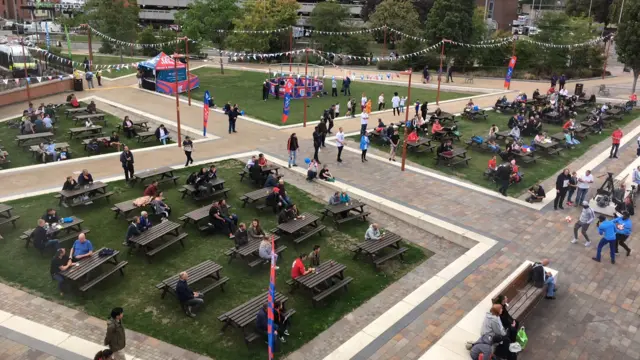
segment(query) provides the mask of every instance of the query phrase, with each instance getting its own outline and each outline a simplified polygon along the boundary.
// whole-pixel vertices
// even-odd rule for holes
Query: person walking
[[[366,158],[366,154],[368,149],[370,140],[369,139],[368,134],[366,131],[362,134],[360,144],[360,149],[362,150],[361,157],[361,161],[363,162],[368,161]]]
[[[352,115],[352,100],[353,99],[349,98],[346,105],[346,111],[345,116],[348,117],[354,117],[354,115]],[[640,148],[640,139],[639,141],[639,150]]]
[[[238,109],[238,105],[236,104],[227,112],[228,116],[229,124],[229,128],[228,130],[229,134],[237,132],[235,128],[236,123],[238,115],[239,115]]]
[[[618,158],[618,152],[620,144],[621,138],[622,140],[623,134],[622,130],[619,126],[617,129],[613,131],[612,135],[612,146],[610,152],[610,158]]]
[[[394,95],[391,100],[392,103],[393,113],[394,116],[398,115],[399,117],[400,113],[400,97],[399,97],[397,92],[394,92]]]
[[[580,229],[582,234],[585,239],[585,246],[588,247],[591,243],[589,238],[587,234],[587,231],[591,224],[595,219],[595,214],[593,210],[589,207],[589,203],[583,200],[582,205],[583,208],[578,221],[575,223],[573,231],[574,231],[574,237],[571,243],[574,244],[578,242],[578,230]]]
[[[341,163],[342,162],[341,155],[343,150],[345,138],[344,132],[342,127],[339,127],[338,132],[336,135],[336,144],[338,151],[337,158],[337,162]]]
[[[125,359],[124,352],[122,351],[126,345],[126,340],[125,329],[122,323],[122,321],[124,314],[123,308],[117,307],[112,310],[110,319],[107,322],[107,329],[104,341],[104,345],[109,347],[116,359]]]
[[[611,220],[606,220],[606,217],[604,215],[600,215],[598,219],[599,220],[598,231],[602,237],[598,245],[597,250],[596,256],[591,259],[598,262],[602,261],[601,260],[601,251],[604,246],[609,245],[610,251],[611,263],[615,265],[615,256],[616,234],[616,224]]]
[[[189,136],[186,136],[184,141],[183,142],[183,150],[186,156],[186,161],[185,166],[186,168],[189,164],[193,164],[194,161],[191,154],[192,154],[193,150],[193,142]]]
[[[632,223],[629,217],[629,212],[623,210],[622,217],[619,217],[613,220],[613,222],[616,226],[616,236],[615,253],[618,254],[619,246],[623,247],[626,251],[626,255],[629,256],[632,250],[626,245],[626,241],[631,234],[632,230]]]
[[[361,130],[360,132],[362,136],[365,132],[366,132],[368,124],[369,115],[364,109],[363,112],[361,114]]]
[[[318,156],[319,149],[321,145],[322,137],[321,133],[320,133],[317,125],[314,129],[313,136],[314,155],[313,157],[316,162],[320,163]]]
[[[556,180],[556,196],[554,200],[554,210],[560,209],[564,209],[563,204],[566,195],[568,190],[571,177],[568,169],[564,169],[562,173],[559,174]]]
[[[578,177],[577,189],[576,200],[575,202],[576,206],[583,203],[585,200],[591,183],[595,182],[590,170],[587,170],[583,176]]]
[[[384,93],[382,93],[379,95],[378,102],[378,111],[384,110],[385,108],[386,103],[385,105]]]
[[[120,156],[120,161],[125,174],[125,179],[127,183],[129,180],[133,180],[134,172],[134,157],[128,146],[125,145],[123,151]]]
[[[334,76],[333,78],[332,76],[332,83],[331,81],[332,86],[332,90],[331,95],[332,97],[336,97],[338,96],[337,87],[337,81]]]
[[[85,73],[85,78],[87,82],[87,87],[88,89],[92,89],[94,88],[93,79],[94,74],[89,70]]]
[[[509,162],[506,162],[497,167],[495,172],[495,176],[498,181],[500,186],[498,190],[502,195],[506,197],[508,188],[510,184],[510,179],[513,172],[513,168]]]
[[[393,135],[390,138],[390,154],[389,161],[396,161],[395,156],[396,158],[396,154],[397,148],[399,144],[399,134],[397,129],[394,129]]]
[[[562,74],[559,79],[559,88],[560,90],[564,89],[566,81],[566,77],[565,74]]]
[[[96,78],[99,86],[103,86],[101,84],[102,74],[102,70],[98,70],[96,73]]]
[[[447,71],[447,82],[454,82],[453,79],[452,75],[453,71],[453,67],[450,65]]]
[[[288,156],[289,154],[288,163],[288,167],[290,168],[293,166],[297,166],[296,162],[296,158],[297,152],[299,148],[298,140],[296,134],[297,133],[292,133],[289,138],[287,144]]]

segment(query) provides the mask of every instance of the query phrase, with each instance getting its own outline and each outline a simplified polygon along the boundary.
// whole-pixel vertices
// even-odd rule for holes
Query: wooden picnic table
[[[286,282],[294,289],[300,287],[307,289],[312,296],[312,304],[315,306],[318,302],[341,289],[347,289],[347,285],[353,281],[353,277],[344,277],[344,270],[346,270],[346,266],[332,260],[328,260],[316,267],[315,271],[306,275],[300,276],[293,280]]]
[[[354,200],[348,202],[335,205],[326,205],[323,211],[323,216],[321,220],[328,216],[331,216],[336,226],[343,223],[351,220],[360,218],[364,221],[366,221],[366,217],[371,214],[369,212],[365,212],[364,209],[365,204],[358,200]]]
[[[225,250],[225,255],[229,256],[229,263],[235,258],[239,257],[246,262],[249,267],[255,267],[269,260],[267,260],[260,258],[259,253],[259,249],[261,240],[254,240],[238,248],[234,247],[230,248],[226,251]],[[282,252],[288,248],[284,245],[276,245],[275,253],[279,255]],[[267,237],[273,236],[274,242],[277,243],[280,238],[278,235],[266,234]]]
[[[47,234],[48,238],[52,239],[57,238],[60,242],[64,242],[72,239],[77,238],[78,233],[88,233],[88,230],[83,230],[81,224],[85,221],[75,216],[71,216],[73,222],[63,223],[58,223],[54,226],[50,226],[47,230]],[[36,229],[32,228],[31,229],[25,230],[20,237],[21,239],[26,241],[26,246],[28,249],[31,239],[31,234]],[[68,235],[63,238],[59,238],[58,235],[63,231]]]
[[[202,280],[209,278],[214,279],[213,283],[200,290],[196,291],[203,295],[216,287],[220,287],[223,292],[224,290],[223,285],[230,279],[227,277],[221,278],[220,273],[222,266],[210,260],[207,260],[186,270],[189,277],[188,282],[190,286]],[[178,281],[180,280],[178,273],[164,280],[155,287],[162,291],[161,298],[163,299],[168,292],[177,297],[176,289]]]
[[[222,314],[218,318],[218,320],[224,323],[222,330],[223,331],[230,326],[237,328],[242,329],[246,342],[249,342],[258,338],[261,334],[254,335],[256,318],[259,311],[268,300],[268,292],[266,292]],[[274,301],[281,302],[284,307],[288,299],[286,296],[279,292],[275,292],[275,296]],[[283,314],[289,316],[293,313],[291,309]]]
[[[98,125],[95,125],[90,127],[80,127],[70,128],[68,132],[69,134],[69,138],[72,139],[75,137],[78,138],[92,137],[102,135],[103,131],[102,130],[102,126]]]
[[[272,191],[273,191],[273,187],[266,187],[244,194],[240,199],[243,203],[243,208],[249,203],[254,203],[267,198]],[[261,209],[267,206],[265,204],[261,204],[256,207]]]
[[[430,118],[432,117],[436,117],[434,118],[437,119],[442,123],[448,121],[455,122],[455,115],[447,112],[442,111],[440,115],[438,116],[434,113],[436,112],[431,112],[427,114]]]
[[[121,216],[128,221],[129,218],[129,214],[135,210],[139,208],[138,207],[134,205],[134,200],[128,200],[115,204],[110,210],[114,211],[116,220],[119,216]]]
[[[495,133],[495,138],[496,140],[505,139],[510,137],[510,130],[504,130]]]
[[[13,210],[13,207],[9,205],[4,204],[0,204],[0,217],[6,217],[4,218],[11,217],[11,210]]]
[[[148,141],[151,139],[155,139],[155,132],[153,131],[145,131],[143,132],[138,132],[137,135],[137,140],[139,143],[143,143]]]
[[[354,250],[354,259],[358,258],[359,254],[364,254],[369,257],[376,267],[386,261],[398,255],[402,260],[402,254],[408,250],[407,248],[401,246],[402,237],[390,231],[385,231],[379,240],[369,240],[356,244],[356,248]],[[380,256],[380,252],[389,247],[396,249],[388,254]]]
[[[144,171],[143,172],[135,173],[131,180],[135,183],[139,181],[141,182],[139,183],[144,185],[144,181],[151,179],[158,181],[158,183],[162,183],[170,181],[173,181],[176,186],[179,176],[174,176],[174,170],[170,167],[161,167]]]
[[[4,204],[0,204],[0,225],[5,225],[3,224],[11,223],[14,228],[16,227],[15,222],[21,217],[19,216],[12,216],[11,211],[13,208],[12,206]]]
[[[138,251],[144,250],[148,260],[160,251],[179,241],[182,247],[184,247],[183,239],[187,237],[188,233],[181,233],[180,230],[181,225],[177,223],[167,220],[153,226],[141,234],[130,239],[131,244],[130,253],[137,247]],[[164,238],[166,236],[168,237],[167,241],[159,245],[155,244]]]
[[[611,108],[613,109],[608,109],[606,112],[606,114],[611,116],[612,117],[617,119],[620,120],[622,119],[622,115],[624,114],[624,110],[617,108]]]
[[[147,131],[149,130],[149,126],[148,125],[149,121],[145,120],[132,120],[133,127],[138,129]],[[117,131],[120,132],[123,128],[123,124],[121,123],[116,126]]]
[[[550,123],[561,123],[563,115],[560,113],[555,111],[551,111],[553,112],[550,112],[543,114],[543,119]]]
[[[70,108],[65,110],[65,114],[67,118],[71,115],[73,115],[78,114],[83,112],[87,112],[87,107],[81,107],[79,108]]]
[[[80,114],[73,115],[72,119],[76,125],[79,121],[84,121],[88,119],[92,122],[100,121],[104,122],[104,126],[108,126],[107,119],[104,113],[92,113],[90,114],[84,114],[80,115]]]
[[[60,273],[64,278],[70,282],[81,292],[85,292],[119,270],[122,276],[124,276],[123,268],[129,263],[126,261],[118,262],[117,257],[120,251],[114,250],[112,254],[104,256],[100,256],[100,252],[105,248],[97,249],[91,256],[81,260],[75,265]],[[90,277],[93,272],[98,269],[105,263],[113,264],[112,268],[105,272],[101,272],[100,275],[92,279]]]
[[[58,204],[67,207],[72,207],[80,205],[86,205],[90,204],[95,200],[102,198],[109,198],[114,192],[106,192],[107,184],[98,181],[88,185],[80,186],[73,190],[61,190],[57,193],[60,195]],[[87,200],[79,199],[81,201],[76,201],[75,199],[86,196],[85,195],[89,196]]]
[[[485,110],[466,110],[466,108],[463,112],[463,116],[467,117],[470,120],[477,120],[480,118],[484,118],[482,119],[486,120],[488,116],[485,112]]]
[[[179,191],[182,195],[183,200],[188,194],[195,200],[197,201],[219,196],[219,195],[223,195],[226,199],[228,193],[231,189],[225,189],[224,186],[225,180],[221,178],[217,178],[207,182],[212,186],[213,192],[205,191],[201,191],[197,189],[195,185],[188,184],[184,185]]]
[[[472,158],[466,156],[467,150],[462,148],[454,148],[449,156],[443,153],[437,154],[436,159],[436,165],[438,165],[441,160],[445,162],[447,166],[453,166],[460,163],[465,162],[467,166],[470,159]]]
[[[22,135],[16,135],[17,146],[23,146],[23,147],[30,143],[35,142],[51,141],[55,135],[50,132],[43,132],[41,133],[30,134]]]
[[[300,215],[303,218],[297,219],[297,218],[281,224],[277,225],[278,232],[285,233],[294,237],[302,233],[307,227],[311,227],[312,229],[304,232],[304,233],[292,241],[297,244],[317,233],[320,233],[327,227],[317,222],[321,219],[316,215],[306,212]]]
[[[41,156],[44,151],[45,150],[41,149],[39,145],[30,145],[29,150],[32,154],[35,159],[39,156]],[[55,143],[55,150],[58,152],[63,151],[67,151],[70,147],[69,143],[64,142],[60,142],[62,143]]]
[[[431,139],[427,137],[421,137],[416,141],[407,141],[407,147],[408,149],[419,153],[429,151],[433,152],[433,150],[436,146],[435,145],[431,146]]]
[[[535,163],[540,158],[537,156],[535,156],[535,152],[533,151],[521,152],[523,151],[512,151],[510,154],[514,155],[516,157],[522,162],[527,164],[532,162]]]
[[[559,142],[553,141],[551,142],[536,143],[534,144],[536,145],[534,146],[544,148],[548,155],[559,154],[561,150],[558,146],[559,146]]]

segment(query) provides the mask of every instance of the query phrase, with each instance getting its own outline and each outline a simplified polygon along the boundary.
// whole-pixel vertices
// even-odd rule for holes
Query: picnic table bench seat
[[[132,121],[134,128],[136,127],[140,129],[145,129],[143,130],[148,131],[149,130],[148,121],[144,120],[132,120]],[[116,129],[118,133],[122,131],[123,129],[123,124],[121,123],[116,126]]]
[[[317,303],[321,301],[330,295],[341,289],[347,290],[347,285],[353,281],[353,277],[345,277],[345,278],[335,283],[330,287],[317,294],[313,296],[312,301],[313,306],[315,307]]]
[[[254,260],[249,262],[248,265],[249,267],[253,268],[262,264],[269,264],[270,260],[263,259],[259,257],[258,258]],[[284,245],[280,245],[275,249],[275,253],[278,255],[288,248]]]
[[[137,140],[139,143],[143,143],[147,142],[152,139],[156,139],[155,132],[153,131],[143,131],[145,132],[141,132],[137,133]],[[172,139],[171,136],[168,136],[167,139],[169,141]]]
[[[182,200],[189,194],[194,200],[198,201],[206,199],[213,198],[217,197],[221,195],[228,199],[228,192],[231,190],[227,188],[217,189],[212,192],[199,192],[194,185],[187,184],[182,186],[182,188],[178,190],[182,195]]]
[[[124,275],[123,269],[128,265],[128,261],[120,261],[114,267],[103,273],[99,276],[95,278],[91,281],[80,287],[79,290],[84,293],[111,275],[119,271],[123,277]]]
[[[15,223],[20,217],[21,216],[13,215],[15,216],[5,217],[0,217],[0,225],[3,225],[8,223],[12,223],[13,228],[16,228],[16,224]]]
[[[365,221],[367,216],[371,215],[371,212],[365,211],[361,213],[355,213],[343,218],[339,218],[334,221],[338,224],[341,224],[355,219],[362,218],[364,222]]]
[[[88,114],[84,114],[80,115],[80,114],[73,115],[72,119],[76,125],[78,121],[91,120],[92,122],[95,121],[104,121],[106,126],[107,124],[107,120],[104,113],[92,113]]]
[[[180,245],[184,248],[184,244],[183,239],[184,239],[189,235],[186,233],[181,233],[177,236],[172,236],[168,235],[168,239],[163,243],[146,252],[147,257],[151,257],[153,256],[162,250],[180,241]]]
[[[373,260],[374,265],[377,267],[387,261],[397,256],[399,256],[402,260],[402,254],[408,250],[408,248],[404,247],[400,247],[400,248],[384,255],[385,256],[377,257]]]
[[[98,193],[91,197],[89,201],[91,202],[104,198],[108,200],[110,196],[114,195],[115,191],[107,191],[109,192],[102,193]],[[81,202],[76,202],[68,203],[70,204],[65,203],[65,206],[75,207],[80,205],[84,205],[88,202],[84,202],[80,201]]]
[[[508,283],[501,293],[509,298],[509,312],[511,316],[519,321],[521,326],[536,305],[545,295],[545,287],[539,288],[535,287],[530,280],[531,264],[519,270],[515,278]]]
[[[194,283],[207,278],[211,278],[215,281],[197,292],[204,294],[218,287],[224,292],[224,285],[229,281],[229,277],[221,277],[219,273],[222,268],[222,266],[210,260],[207,260],[203,262],[186,270],[185,270],[189,275],[189,283]],[[167,293],[171,293],[177,297],[176,292],[177,284],[180,279],[178,273],[164,280],[155,286],[158,289],[162,291],[161,297],[163,300]]]

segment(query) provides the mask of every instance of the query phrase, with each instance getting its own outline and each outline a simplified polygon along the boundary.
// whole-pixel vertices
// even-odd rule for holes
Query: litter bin
[[[583,94],[583,90],[584,84],[582,83],[577,83],[575,86],[574,94],[578,96],[579,97]]]
[[[74,91],[83,91],[83,80],[81,79],[74,79]]]

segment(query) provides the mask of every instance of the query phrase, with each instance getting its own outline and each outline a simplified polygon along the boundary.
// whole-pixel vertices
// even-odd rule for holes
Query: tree
[[[235,0],[197,0],[189,5],[187,9],[178,11],[175,16],[175,20],[181,26],[183,34],[188,37],[197,41],[207,40],[218,46],[222,49],[226,49],[226,41],[229,34],[227,31],[233,29],[233,20],[240,11]],[[221,32],[217,30],[227,30]]]
[[[242,30],[263,31],[269,29],[283,28],[295,25],[298,17],[299,4],[294,0],[248,0],[243,3],[241,11],[244,15],[233,20],[235,30]],[[283,51],[284,48],[288,49],[289,35],[288,31],[273,33],[234,33],[229,36],[227,45],[236,50],[262,53]]]
[[[154,34],[154,30],[152,26],[147,26],[143,31],[139,33],[138,38],[138,44],[151,44],[158,43],[158,40]],[[158,54],[158,49],[150,47],[143,47],[142,50],[144,56],[154,56]]]
[[[609,20],[609,6],[612,0],[567,0],[565,8],[565,12],[570,16],[589,16],[589,8],[591,5],[591,9],[590,13],[595,22],[608,24]]]
[[[376,7],[375,12],[371,14],[369,22],[373,28],[380,27],[386,25],[390,27],[412,36],[421,36],[418,32],[420,28],[420,24],[417,12],[415,10],[413,5],[410,0],[384,0]],[[395,47],[396,42],[402,40],[401,36],[387,30],[387,42]]]
[[[427,18],[426,29],[426,38],[435,43],[445,39],[460,42],[469,43],[471,39],[473,30],[473,17],[476,6],[474,0],[436,0]]]
[[[110,1],[98,0],[88,0],[85,5],[85,14],[88,24],[102,33],[113,38],[121,41],[134,43],[137,37],[138,17],[139,8],[136,0],[114,0]],[[108,40],[103,40],[103,45],[102,49],[109,50],[113,44],[107,44]],[[122,60],[123,45],[114,45],[119,48],[121,59]]]
[[[615,38],[616,44],[616,52],[619,60],[632,70],[634,79],[631,92],[635,93],[638,79],[640,72],[640,1],[635,0],[631,1],[627,0],[624,10],[621,22],[618,26],[618,30]]]
[[[349,18],[349,13],[347,9],[338,3],[334,2],[322,2],[317,4],[311,14],[310,23],[314,30],[330,32],[339,32],[346,31],[345,21]],[[338,35],[328,35],[317,33],[313,33],[312,37],[314,41],[322,46],[322,49],[332,52],[341,52],[345,43],[349,39],[344,36]]]
[[[420,23],[424,23],[427,19],[427,16],[433,5],[435,0],[412,0],[411,2],[414,8],[413,11],[417,12]],[[361,18],[365,21],[369,21],[370,16],[374,13],[377,7],[383,0],[366,0],[362,7],[361,14]]]

